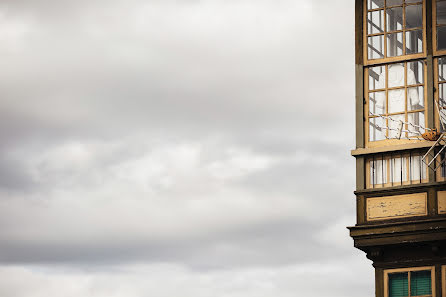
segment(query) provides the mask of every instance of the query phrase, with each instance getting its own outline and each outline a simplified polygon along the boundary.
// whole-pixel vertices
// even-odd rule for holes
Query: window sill
[[[409,143],[398,145],[392,145],[379,147],[367,148],[359,148],[351,151],[351,155],[354,156],[359,156],[377,153],[391,152],[396,151],[400,151],[413,149],[424,148],[428,148],[432,146],[435,142],[433,141],[422,141],[424,142]]]

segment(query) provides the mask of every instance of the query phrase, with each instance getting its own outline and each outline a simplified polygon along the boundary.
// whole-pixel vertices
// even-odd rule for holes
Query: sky
[[[87,1],[5,0],[0,2],[0,139],[0,297],[173,297],[283,297],[296,296],[341,297],[374,296],[374,273],[370,262],[361,251],[356,250],[346,228],[355,224],[354,158],[349,155],[354,144],[354,1],[258,0],[91,0]]]

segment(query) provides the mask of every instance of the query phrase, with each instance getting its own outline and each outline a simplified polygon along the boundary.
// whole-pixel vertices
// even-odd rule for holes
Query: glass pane
[[[404,64],[393,64],[388,67],[388,87],[390,88],[404,86],[405,82],[405,71]]]
[[[437,9],[437,25],[446,24],[446,2],[438,2],[438,0],[436,5]]]
[[[444,84],[439,84],[439,107],[443,108],[446,107],[446,85]]]
[[[405,110],[405,89],[399,89],[395,90],[389,90],[388,93],[388,113],[395,113],[404,112]]]
[[[384,18],[383,10],[378,11],[368,12],[368,34],[383,33],[384,31]]]
[[[405,3],[418,3],[422,2],[422,0],[406,0]]]
[[[384,37],[385,36],[382,35],[378,36],[368,37],[368,59],[374,59],[383,58],[384,56]]]
[[[416,30],[414,31],[407,31],[406,34],[406,54],[411,54],[422,53],[423,51],[423,35],[422,30]]]
[[[420,182],[425,179],[426,179],[426,166],[424,162],[422,160],[422,156],[420,155],[412,155],[410,159],[410,180],[414,181],[418,181]],[[413,274],[411,276],[411,294],[413,294],[413,287],[414,283]]]
[[[437,30],[437,49],[439,50],[446,49],[446,27],[438,27]]]
[[[421,86],[417,87],[407,88],[408,101],[407,104],[409,112],[410,111],[424,109],[424,88]]]
[[[402,7],[396,7],[398,8],[394,8],[388,9],[386,10],[387,18],[387,31],[389,31],[402,30],[403,18],[403,12]]]
[[[400,123],[405,121],[405,116],[404,114],[400,114],[398,115],[392,115],[388,121],[388,126],[389,130],[388,135],[389,138],[398,138],[399,136],[399,131],[401,130],[405,130],[405,125]],[[403,137],[405,136],[403,132],[400,136]]]
[[[406,7],[406,29],[422,27],[423,26],[423,22],[422,5],[411,5]]]
[[[411,296],[415,296],[430,295],[432,294],[431,275],[431,272],[427,270],[428,271],[419,271],[411,272]]]
[[[387,37],[387,55],[388,57],[401,56],[403,53],[403,46],[402,48],[403,42],[403,34],[404,33],[400,32],[398,33],[388,34]]]
[[[412,125],[408,125],[408,130],[412,132],[410,134],[409,132],[409,137],[414,136],[419,136],[424,133],[425,133],[425,131],[423,127],[425,127],[425,121],[424,112],[419,112],[415,113],[409,113],[408,116],[408,123]],[[419,127],[417,126],[421,126],[421,128]]]
[[[407,85],[421,84],[424,83],[424,63],[421,61],[416,61],[414,62],[408,62],[407,65],[407,74],[408,76],[407,81]]]
[[[369,141],[375,141],[384,140],[385,138],[385,129],[381,129],[384,127],[384,121],[382,118],[378,117],[379,118],[370,118],[369,120],[370,124],[369,125]]]
[[[407,159],[406,157],[400,158],[402,157],[396,157],[398,158],[393,158],[391,164],[391,172],[392,182],[395,183],[407,181]]]
[[[370,162],[371,176],[371,183],[374,185],[387,183],[387,160],[379,158],[380,159],[374,159],[376,160]]]
[[[388,275],[389,279],[389,284],[388,282],[389,290],[389,297],[407,297],[408,295],[408,273],[406,272],[404,273],[396,273],[390,274]]]
[[[386,5],[387,6],[401,5],[402,4],[402,0],[387,0]]]
[[[377,66],[379,67],[373,67],[369,68],[369,90],[371,91],[379,89],[384,89],[386,86],[386,76],[385,71],[386,67],[382,66]]]
[[[374,92],[369,94],[369,112],[373,115],[385,114],[385,107],[386,103],[385,96],[385,92]]]
[[[384,6],[384,0],[368,0],[367,3],[368,3],[367,5],[368,9],[372,9],[383,8]]]
[[[446,58],[439,58],[438,61],[438,69],[439,81],[446,81]]]

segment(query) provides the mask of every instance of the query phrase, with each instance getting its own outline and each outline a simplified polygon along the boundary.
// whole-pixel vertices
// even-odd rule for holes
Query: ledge
[[[407,150],[421,148],[427,148],[432,146],[435,142],[433,141],[422,141],[424,142],[409,143],[398,145],[393,145],[377,147],[369,148],[359,148],[351,151],[351,155],[354,156],[359,156],[377,153]]]

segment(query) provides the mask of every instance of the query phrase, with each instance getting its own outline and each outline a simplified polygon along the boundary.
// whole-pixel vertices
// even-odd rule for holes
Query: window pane
[[[371,183],[374,185],[387,183],[387,160],[383,159],[385,160],[378,158],[380,159],[374,159],[376,160],[370,162],[371,176]]]
[[[404,112],[405,110],[405,89],[398,89],[394,90],[389,90],[388,93],[388,113],[395,113]]]
[[[375,115],[384,114],[385,112],[386,101],[385,98],[385,92],[374,92],[369,94],[369,111],[370,113]]]
[[[367,3],[368,3],[367,5],[368,9],[372,9],[383,8],[384,6],[384,0],[368,0]]]
[[[407,297],[408,295],[408,273],[406,272],[404,273],[396,273],[390,274],[388,275],[389,279],[389,297]]]
[[[415,181],[421,181],[426,179],[426,165],[422,160],[422,156],[420,155],[412,155],[410,159],[410,180]],[[413,273],[411,276],[411,288],[413,288]]]
[[[413,133],[409,133],[409,137],[419,136],[425,132],[424,128],[418,128],[417,126],[425,127],[425,119],[424,112],[418,112],[414,113],[409,113],[408,116],[408,123],[409,123],[415,126],[408,125],[408,130],[412,132]]]
[[[441,108],[445,108],[446,106],[446,85],[444,84],[439,84],[439,107]]]
[[[406,0],[405,3],[418,3],[422,2],[422,0]]]
[[[373,11],[368,13],[368,34],[383,33],[384,31],[384,14],[383,10],[378,10],[380,11]]]
[[[400,32],[398,33],[388,34],[387,37],[387,56],[390,57],[397,56],[401,56],[403,53],[403,46],[402,48],[403,42],[403,34],[404,33]]]
[[[438,27],[437,30],[437,49],[442,50],[442,49],[446,49],[446,27]]]
[[[384,37],[385,36],[382,35],[378,36],[368,37],[368,58],[370,59],[374,59],[383,58],[384,56]]]
[[[390,88],[404,86],[405,82],[405,71],[404,64],[393,64],[388,66],[388,87]]]
[[[416,272],[411,272],[411,296],[415,296],[430,295],[432,294],[431,275],[431,271],[414,271]]]
[[[369,68],[368,72],[369,78],[369,90],[384,89],[385,87],[385,67],[383,66],[379,66],[377,67],[373,67]]]
[[[402,158],[400,157],[396,158],[392,158],[391,164],[392,180],[393,183],[400,183],[406,181],[407,181],[407,158],[405,157]]]
[[[402,0],[387,0],[386,5],[389,6],[400,5],[402,4]]]
[[[417,87],[407,88],[407,99],[408,97],[407,106],[409,111],[416,110],[424,109],[424,88],[421,86]]]
[[[437,25],[446,24],[446,2],[438,2],[438,0],[436,5],[437,9]]]
[[[402,30],[403,18],[403,12],[402,7],[396,7],[398,8],[394,8],[388,9],[386,10],[387,18],[387,31],[389,31]]]
[[[407,81],[407,85],[421,84],[424,83],[424,63],[421,61],[416,61],[414,62],[408,62],[407,65],[407,74],[408,76]]]
[[[422,6],[423,5],[411,5],[406,7],[406,29],[422,27],[423,23]]]
[[[375,141],[384,140],[385,138],[385,130],[381,128],[385,127],[384,126],[384,121],[382,118],[378,117],[379,118],[370,118],[369,121],[370,122],[369,127],[369,140],[371,141]]]
[[[405,116],[404,114],[400,114],[398,115],[392,115],[391,117],[391,121],[389,118],[388,122],[388,126],[389,130],[388,135],[389,138],[398,138],[400,129],[404,130],[405,129],[405,125],[400,123],[405,121]],[[402,132],[401,137],[404,137],[404,133],[403,134]]]
[[[439,58],[438,61],[438,67],[439,81],[446,81],[446,58]]]
[[[422,53],[423,51],[423,35],[422,30],[415,30],[413,31],[407,31],[406,34],[406,54],[411,54]]]

